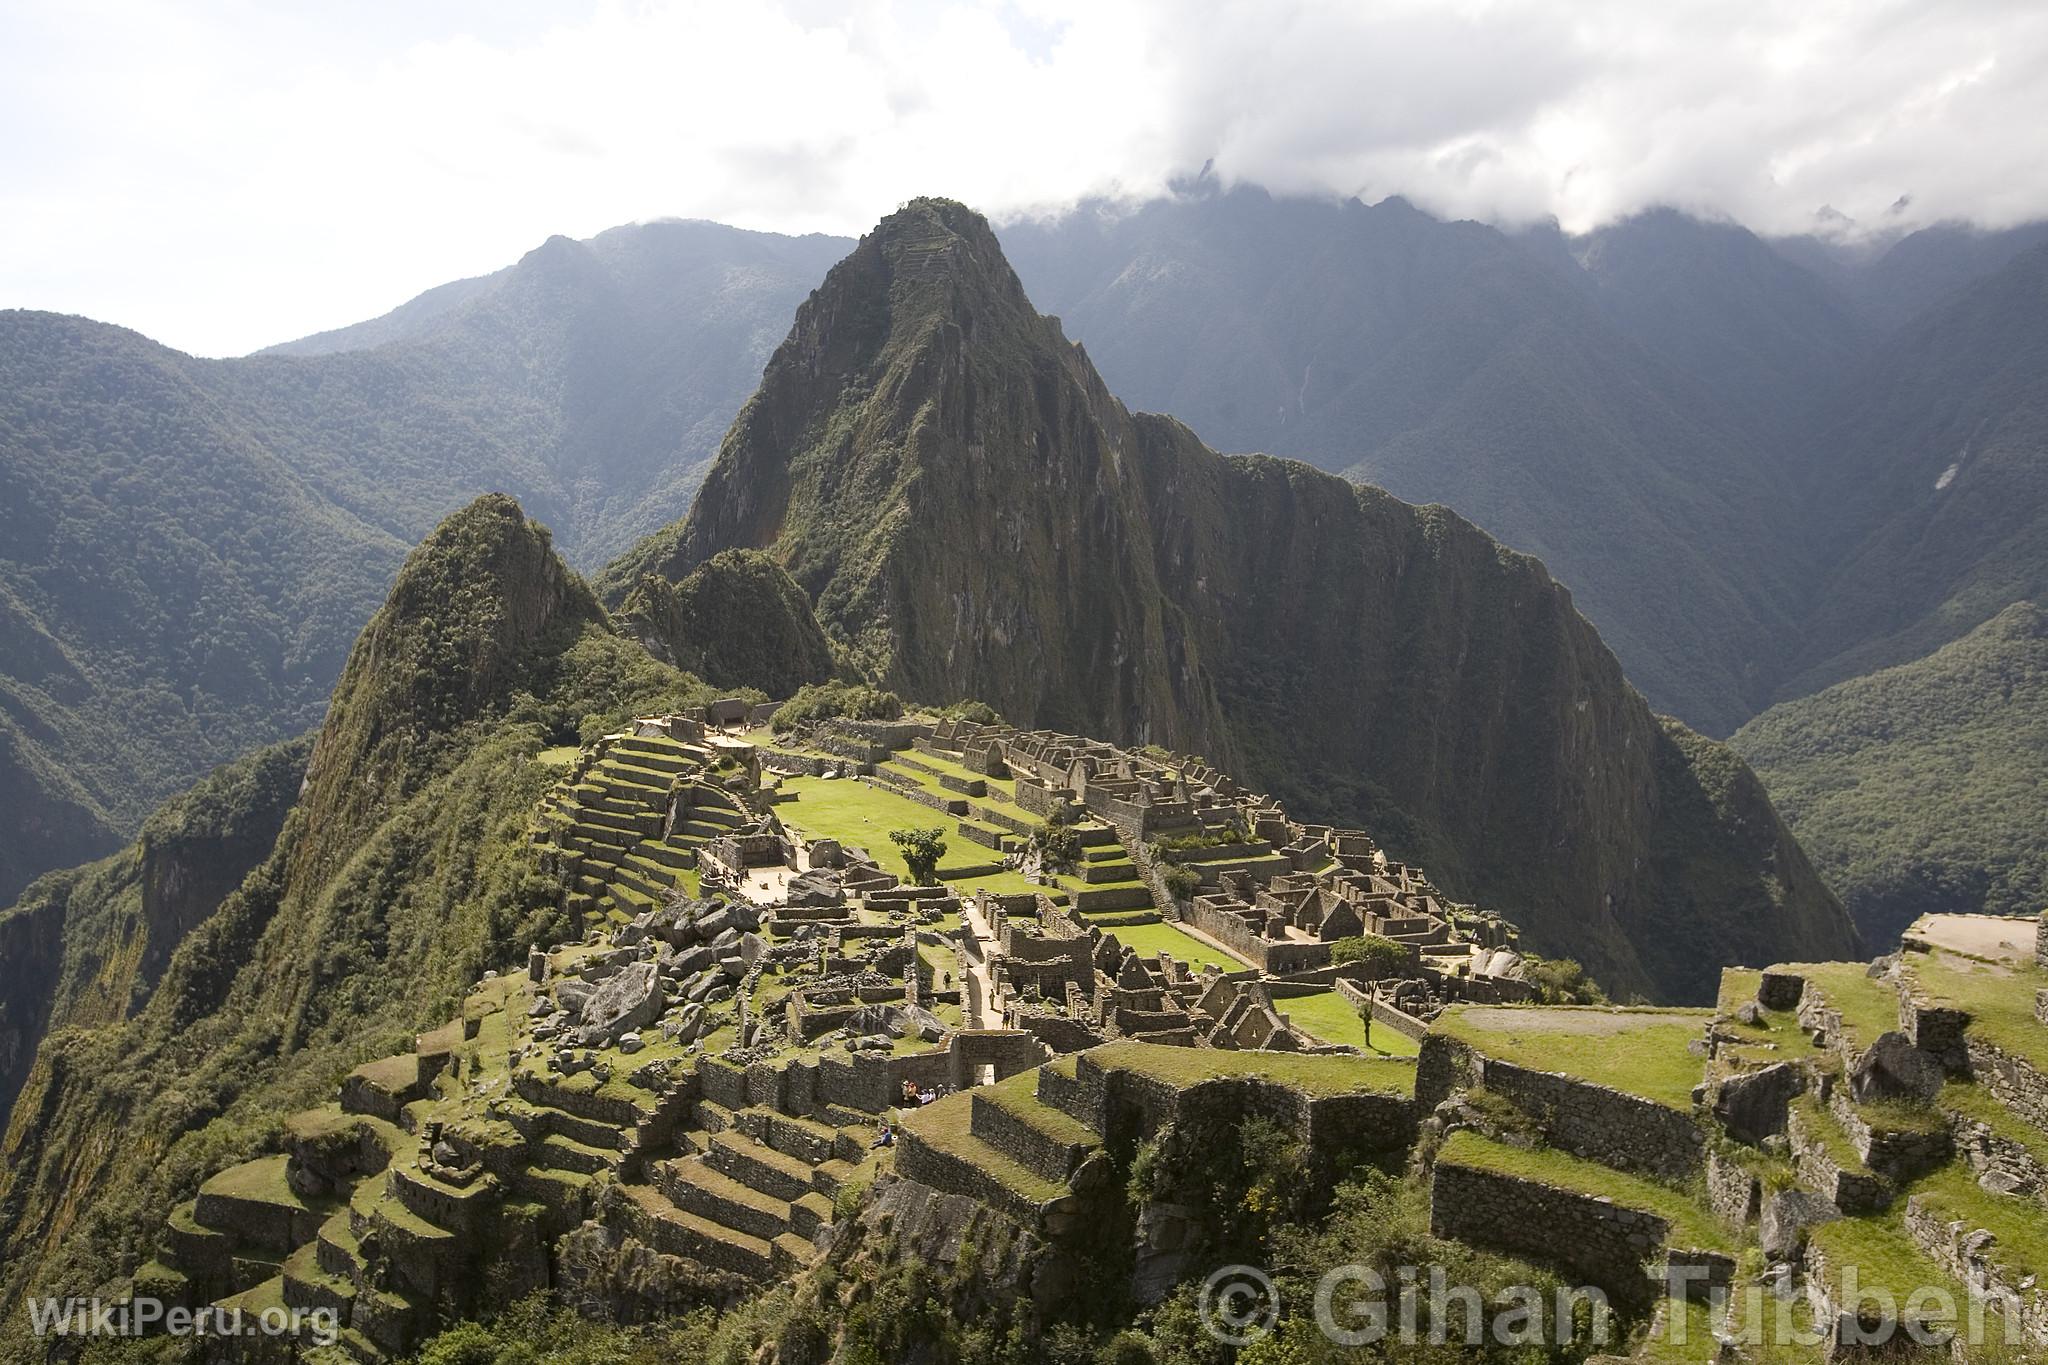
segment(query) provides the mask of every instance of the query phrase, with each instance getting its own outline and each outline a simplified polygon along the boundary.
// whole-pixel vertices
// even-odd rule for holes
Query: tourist
[[[870,1150],[888,1148],[895,1146],[895,1137],[892,1127],[885,1122],[881,1127],[878,1135],[871,1145]]]

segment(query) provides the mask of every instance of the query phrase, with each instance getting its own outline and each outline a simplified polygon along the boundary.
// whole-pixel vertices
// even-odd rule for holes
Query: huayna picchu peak
[[[835,647],[872,681],[910,697],[977,697],[1012,719],[1210,755],[1321,819],[1367,821],[1462,893],[1508,908],[1547,951],[1576,955],[1614,988],[1672,999],[1711,996],[1715,962],[1848,952],[1854,933],[1738,758],[1650,712],[1564,591],[1535,560],[1508,552],[1444,508],[1416,508],[1290,460],[1216,456],[1173,420],[1125,411],[1055,321],[1034,312],[982,217],[951,201],[918,200],[881,222],[808,299],[726,440],[691,512],[606,570],[599,587],[614,602],[649,577],[678,581],[722,550],[761,549],[789,570]]]

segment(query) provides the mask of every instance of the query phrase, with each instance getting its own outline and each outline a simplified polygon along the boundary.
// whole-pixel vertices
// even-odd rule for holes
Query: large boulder
[[[1789,1102],[1805,1089],[1805,1079],[1799,1068],[1788,1062],[1780,1062],[1756,1071],[1730,1076],[1720,1082],[1714,1103],[1714,1114],[1730,1135],[1739,1141],[1753,1145],[1761,1143],[1765,1137],[1784,1132]]]
[[[1946,1072],[1939,1060],[1915,1046],[1903,1033],[1888,1030],[1856,1059],[1849,1076],[1852,1099],[1859,1103],[1882,1099],[1903,1099],[1925,1103],[1934,1100],[1946,1081]]]
[[[1788,1189],[1771,1196],[1762,1210],[1759,1236],[1760,1244],[1767,1260],[1776,1263],[1790,1260],[1798,1255],[1808,1228],[1838,1219],[1843,1215],[1835,1205],[1820,1195],[1806,1190]]]
[[[609,1046],[626,1033],[639,1031],[653,1024],[663,1010],[662,978],[655,963],[642,961],[624,967],[603,984],[585,1003],[582,1010],[579,1038],[585,1046]]]

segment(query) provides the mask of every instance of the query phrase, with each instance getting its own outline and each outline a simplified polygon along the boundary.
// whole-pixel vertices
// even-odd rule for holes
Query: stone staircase
[[[697,1127],[676,1137],[683,1154],[652,1163],[648,1181],[621,1186],[627,1197],[624,1230],[656,1249],[688,1257],[762,1283],[783,1277],[815,1260],[817,1237],[834,1223],[834,1198],[868,1154],[865,1122],[841,1127],[763,1107],[734,1110],[705,1099],[697,1103]]]
[[[713,755],[704,748],[660,736],[616,736],[576,781],[560,784],[542,800],[535,833],[561,851],[569,887],[567,908],[589,920],[611,916],[632,916],[661,904],[673,889],[693,894],[699,846],[736,831],[759,817],[738,796],[715,783],[697,778]],[[673,829],[668,829],[672,799],[679,815]]]

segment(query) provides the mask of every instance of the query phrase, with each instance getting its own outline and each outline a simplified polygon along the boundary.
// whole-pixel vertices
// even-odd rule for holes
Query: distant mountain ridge
[[[486,489],[509,490],[555,528],[570,558],[595,564],[687,508],[702,467],[800,300],[846,244],[693,224],[650,224],[579,243],[557,238],[495,275],[442,288],[376,321],[243,360],[195,360],[118,327],[42,313],[0,312],[0,691],[0,903],[42,871],[83,862],[117,847],[154,807],[218,764],[317,724],[352,639],[378,604],[407,549],[443,515]]]
[[[1719,734],[1778,699],[1939,646],[2035,588],[2026,507],[2024,380],[1972,388],[1926,349],[1998,315],[2001,291],[1968,288],[2009,267],[2044,230],[1928,229],[1864,260],[1816,242],[1761,242],[1740,228],[1657,212],[1580,237],[1436,221],[1397,200],[1370,207],[1209,192],[1001,230],[1031,295],[1065,318],[1118,391],[1187,420],[1218,444],[1316,458],[1417,500],[1441,500],[1557,571],[1653,703]],[[796,305],[851,243],[664,221],[546,243],[503,271],[438,287],[376,319],[230,361],[195,361],[116,328],[34,313],[5,314],[0,344],[0,891],[117,846],[153,806],[220,762],[316,723],[344,652],[405,552],[438,517],[484,489],[504,489],[553,528],[570,562],[592,568],[679,515]],[[1960,471],[1952,508],[1996,484],[1994,541],[1958,547],[1951,510],[1919,547],[1921,432],[1954,463],[1962,427],[2009,407],[1985,429],[2000,457]],[[1858,470],[1877,451],[1904,493],[1866,505]],[[1905,315],[1962,313],[1919,344]],[[2008,308],[2010,353],[2028,355],[2028,314]]]
[[[909,696],[984,699],[1012,720],[1204,753],[1312,816],[1390,831],[1395,851],[1427,863],[1449,888],[1521,922],[1540,950],[1578,955],[1615,989],[1698,999],[1718,962],[1845,951],[1854,935],[1745,768],[1722,748],[1656,719],[1545,569],[1440,508],[1415,508],[1288,460],[1216,456],[1174,419],[1127,412],[1056,321],[1035,312],[988,224],[960,204],[922,199],[882,221],[813,293],[725,442],[692,511],[607,569],[597,587],[612,602],[737,549],[766,550],[809,596],[832,643],[864,673]]]
[[[1746,725],[1729,742],[1757,768],[1824,875],[1839,890],[1870,942],[1890,942],[1918,915],[1935,912],[2033,914],[2048,906],[2048,827],[2041,822],[2041,793],[2048,788],[2048,614],[2029,601],[2014,605],[1925,658],[1856,678],[1772,708]]]

